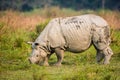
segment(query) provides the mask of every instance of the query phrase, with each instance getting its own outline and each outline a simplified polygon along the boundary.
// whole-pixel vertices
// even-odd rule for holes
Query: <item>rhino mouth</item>
[[[44,61],[43,59],[36,61],[35,64],[42,65]]]
[[[33,62],[29,59],[28,60],[30,64],[39,64],[40,62],[41,61],[37,61]]]
[[[41,61],[36,61],[35,64],[39,64],[40,62]]]
[[[45,59],[46,58],[41,58],[38,60],[33,59],[35,58],[29,58],[28,60],[30,64],[35,64],[42,65]]]

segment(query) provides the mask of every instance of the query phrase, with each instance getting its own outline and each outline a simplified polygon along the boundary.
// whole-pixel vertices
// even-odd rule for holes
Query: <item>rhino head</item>
[[[31,44],[32,48],[32,51],[30,57],[28,59],[30,63],[35,64],[40,64],[44,62],[45,58],[47,55],[47,53],[44,47],[43,47],[39,45],[41,44],[33,42],[29,42],[27,43]]]

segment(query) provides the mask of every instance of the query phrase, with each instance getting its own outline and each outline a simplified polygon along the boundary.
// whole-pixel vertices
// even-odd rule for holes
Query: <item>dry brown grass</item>
[[[17,29],[21,28],[23,29],[34,30],[35,26],[41,23],[46,21],[47,18],[61,17],[72,16],[72,14],[72,13],[78,15],[82,14],[84,11],[77,11],[79,12],[71,11],[72,12],[65,10],[67,11],[63,11],[58,8],[53,8],[50,10],[47,9],[40,11],[44,14],[37,15],[33,13],[32,15],[28,16],[23,13],[19,12],[11,11],[0,12],[0,23],[3,23],[10,27],[11,27],[16,30]],[[114,29],[120,29],[120,12],[116,11],[105,11],[104,13],[101,11],[97,11],[99,12],[91,12],[97,14],[104,18],[109,23],[111,28]],[[71,13],[71,14],[67,14],[70,13]],[[47,10],[49,11],[46,11]]]
[[[3,23],[7,25],[8,27],[12,27],[13,29],[17,29],[22,28],[23,29],[27,29],[31,30],[31,29],[35,28],[36,25],[41,23],[42,22],[46,21],[45,20],[45,18],[41,18],[43,17],[37,15],[27,16],[22,13],[13,11],[6,11],[4,12],[0,12],[0,23]]]
[[[108,23],[112,29],[116,29],[120,30],[120,12],[116,11],[111,12],[109,11],[102,13],[101,11],[100,15],[106,20],[107,20]]]

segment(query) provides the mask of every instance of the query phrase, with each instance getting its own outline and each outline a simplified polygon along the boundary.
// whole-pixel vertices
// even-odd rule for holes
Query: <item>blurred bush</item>
[[[36,30],[37,34],[40,34],[49,22],[50,20],[51,19],[47,19],[45,22],[41,23],[36,26]]]

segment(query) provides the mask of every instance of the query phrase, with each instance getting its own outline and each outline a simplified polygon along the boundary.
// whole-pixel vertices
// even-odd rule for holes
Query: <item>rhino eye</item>
[[[35,43],[36,46],[40,45],[38,44],[40,43]]]

